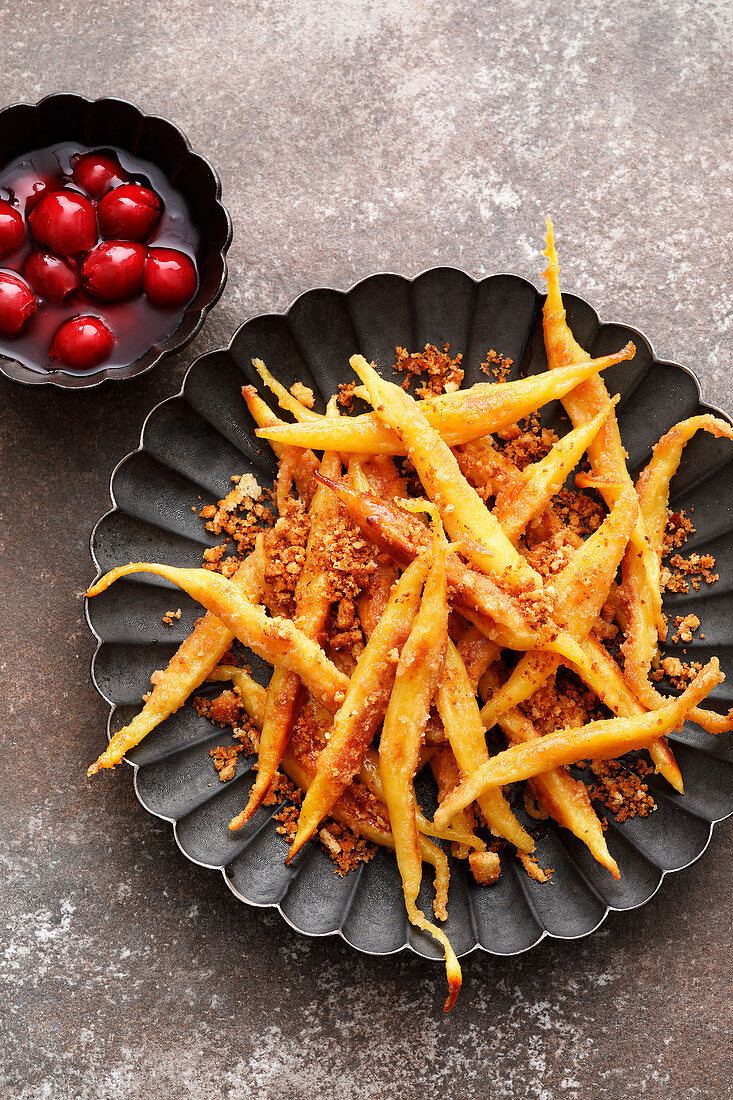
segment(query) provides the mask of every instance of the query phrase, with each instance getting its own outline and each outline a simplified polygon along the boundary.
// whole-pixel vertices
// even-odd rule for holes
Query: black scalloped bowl
[[[478,282],[456,269],[436,268],[412,280],[389,274],[371,276],[347,292],[319,288],[300,296],[285,315],[264,315],[245,322],[226,348],[201,356],[189,369],[180,394],[155,407],[145,422],[139,448],[118,464],[110,483],[114,507],[98,523],[91,537],[92,556],[100,573],[128,560],[156,560],[194,567],[212,540],[194,512],[227,492],[232,473],[251,473],[267,482],[276,472],[267,448],[258,441],[239,390],[245,381],[254,381],[250,358],[260,355],[287,385],[298,379],[312,387],[320,400],[351,376],[347,358],[358,350],[384,368],[393,361],[395,344],[415,349],[429,342],[463,351],[467,385],[480,379],[479,365],[490,347],[514,359],[514,376],[545,369],[540,296],[532,284],[514,275],[498,274]],[[242,831],[231,834],[227,823],[244,804],[252,782],[251,761],[240,759],[234,779],[222,785],[213,770],[208,751],[223,740],[221,731],[186,705],[129,754],[138,799],[149,812],[172,823],[178,846],[191,861],[221,871],[230,889],[248,905],[276,907],[289,924],[304,935],[340,935],[360,951],[383,955],[408,947],[424,957],[440,958],[438,945],[407,923],[394,857],[384,851],[340,880],[320,847],[311,844],[289,868],[283,863],[287,845],[271,824],[272,808],[262,808]],[[498,956],[526,951],[546,936],[575,939],[596,929],[610,910],[638,908],[656,892],[667,872],[688,866],[705,851],[715,822],[733,813],[733,745],[688,725],[673,739],[687,787],[684,798],[652,779],[658,810],[647,819],[609,824],[608,844],[622,871],[618,884],[571,834],[550,825],[537,846],[541,864],[555,868],[551,886],[536,884],[508,857],[495,887],[477,887],[458,861],[452,861],[447,931],[459,955],[479,947]],[[95,686],[110,704],[109,737],[132,717],[154,669],[163,667],[194,623],[200,608],[161,579],[143,575],[119,583],[86,605],[87,620],[99,643],[91,666]],[[679,419],[704,410],[695,377],[684,368],[658,360],[644,335],[626,326],[602,323],[584,300],[567,295],[568,319],[580,343],[598,356],[635,340],[638,355],[604,374],[611,393],[620,392],[619,419],[632,470],[645,461],[658,437]],[[668,611],[684,613],[692,604],[700,613],[707,638],[688,644],[688,659],[716,652],[729,675],[733,668],[731,617],[733,466],[728,443],[700,434],[688,445],[673,485],[675,507],[693,508],[697,532],[689,545],[715,553],[722,579],[709,591],[669,598]],[[731,675],[715,692],[712,704],[723,709],[733,704]],[[170,628],[160,618],[169,607],[181,607],[182,618]],[[544,409],[545,423],[560,423],[558,405]],[[254,674],[266,684],[267,668],[253,657]],[[422,901],[428,907],[432,883],[425,881]],[[517,813],[529,827],[536,826],[517,803]],[[429,790],[420,799],[429,809]]]
[[[48,384],[67,389],[88,389],[108,380],[121,380],[137,376],[149,370],[163,358],[178,351],[191,341],[202,325],[207,313],[221,296],[227,277],[226,256],[232,237],[230,217],[221,202],[221,183],[213,166],[201,155],[193,152],[187,138],[177,126],[162,117],[146,115],[131,103],[117,98],[90,100],[80,95],[62,93],[49,96],[32,105],[23,103],[10,106],[0,112],[0,148],[5,164],[31,150],[65,141],[76,141],[89,146],[116,146],[156,165],[186,200],[194,223],[201,234],[201,243],[197,259],[199,286],[196,295],[186,308],[180,323],[172,334],[127,365],[106,368],[91,374],[77,374],[62,369],[40,372],[12,358],[0,355],[0,373],[14,381],[31,385]]]

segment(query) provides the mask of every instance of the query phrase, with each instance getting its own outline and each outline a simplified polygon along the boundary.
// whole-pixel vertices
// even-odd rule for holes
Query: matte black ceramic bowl
[[[346,293],[324,288],[301,295],[285,315],[260,316],[244,323],[228,347],[199,357],[190,367],[180,394],[155,407],[146,420],[139,449],[120,462],[111,479],[113,509],[98,522],[91,539],[92,556],[100,573],[129,560],[155,560],[183,566],[200,565],[203,548],[216,542],[195,513],[229,491],[231,474],[251,472],[265,485],[276,471],[266,444],[256,438],[240,392],[243,382],[256,380],[249,360],[260,355],[286,384],[302,379],[322,399],[352,377],[347,358],[358,350],[384,368],[393,361],[395,344],[416,350],[429,342],[463,351],[467,385],[484,378],[478,367],[491,347],[514,360],[513,376],[546,369],[541,323],[542,297],[530,283],[514,275],[493,275],[478,282],[459,270],[438,267],[412,280],[388,274],[369,277]],[[195,863],[220,870],[233,893],[251,905],[276,907],[292,927],[308,935],[339,934],[360,951],[383,954],[409,947],[425,957],[440,957],[440,948],[407,922],[394,856],[380,850],[373,861],[340,879],[318,844],[310,844],[289,868],[284,863],[287,846],[270,821],[274,808],[261,808],[245,828],[232,835],[227,822],[245,804],[252,782],[251,759],[240,756],[234,780],[219,783],[208,752],[228,736],[187,705],[129,753],[138,800],[153,814],[172,823],[179,848]],[[650,783],[659,808],[647,818],[609,823],[608,844],[622,871],[617,883],[573,835],[549,823],[537,846],[540,863],[555,869],[551,884],[534,883],[508,854],[496,886],[478,887],[459,861],[451,861],[448,933],[459,955],[480,948],[500,956],[528,950],[546,936],[571,939],[594,931],[610,911],[638,908],[657,891],[666,873],[688,866],[706,850],[714,823],[733,812],[733,738],[715,738],[688,724],[672,739],[687,788],[682,798],[656,776]],[[154,670],[164,666],[201,611],[193,601],[158,578],[143,574],[121,581],[87,604],[87,617],[99,643],[91,668],[95,686],[110,703],[109,736],[132,718]],[[718,654],[729,679],[714,692],[711,705],[724,710],[733,704],[733,543],[733,452],[730,443],[700,433],[687,447],[672,486],[674,508],[694,509],[696,532],[687,547],[716,554],[720,582],[697,593],[669,596],[665,607],[675,615],[698,611],[706,636],[687,645],[687,660]],[[610,393],[620,393],[619,420],[633,473],[648,459],[654,442],[677,420],[705,410],[694,375],[683,368],[657,359],[646,337],[626,325],[603,323],[584,300],[567,294],[568,319],[578,339],[595,356],[616,350],[633,338],[637,357],[604,373]],[[557,404],[544,410],[544,422],[568,428]],[[161,623],[164,612],[181,607],[183,616],[169,628]],[[515,799],[516,812],[528,829],[537,827]],[[253,672],[266,684],[268,670],[254,657]],[[422,902],[429,907],[432,884],[427,873]],[[419,795],[428,813],[432,796],[427,786]],[[95,742],[87,747],[90,761],[103,747]]]
[[[127,365],[102,368],[94,373],[83,374],[61,369],[40,372],[10,357],[0,355],[0,373],[15,381],[27,384],[49,384],[68,389],[87,389],[105,381],[130,378],[148,371],[164,357],[183,348],[199,330],[207,313],[220,297],[227,278],[226,257],[232,236],[230,217],[221,202],[221,183],[212,165],[201,155],[194,152],[180,128],[162,117],[145,115],[131,103],[115,98],[89,100],[77,94],[53,94],[33,105],[17,104],[0,111],[0,153],[4,159],[1,168],[26,152],[65,141],[75,141],[93,148],[115,146],[157,166],[185,199],[201,239],[197,260],[199,285],[196,295],[186,307],[178,327],[172,334]]]

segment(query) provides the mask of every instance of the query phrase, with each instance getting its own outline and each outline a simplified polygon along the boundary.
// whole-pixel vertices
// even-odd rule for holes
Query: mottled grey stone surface
[[[175,389],[193,354],[219,345],[248,314],[282,308],[311,285],[345,286],[378,268],[412,274],[432,263],[458,264],[475,275],[504,268],[538,280],[544,213],[555,213],[566,286],[588,296],[604,318],[626,320],[646,331],[660,354],[696,368],[706,398],[731,410],[730,358],[730,99],[732,7],[728,0],[589,0],[585,3],[479,0],[297,0],[185,2],[19,0],[0,9],[0,101],[33,100],[55,90],[121,95],[175,120],[218,167],[235,227],[229,281],[223,300],[190,350],[138,381],[74,396],[1,384],[0,448],[3,719],[0,737],[1,996],[0,1095],[18,1100],[192,1100],[196,1098],[492,1098],[722,1098],[731,1092],[731,830],[722,826],[701,863],[671,879],[643,911],[611,917],[601,931],[582,943],[547,943],[518,959],[468,958],[458,1008],[442,1018],[442,970],[412,957],[365,959],[337,940],[304,941],[270,913],[240,906],[217,876],[183,860],[166,825],[148,817],[136,803],[126,769],[87,784],[83,770],[102,744],[106,709],[88,682],[92,640],[83,623],[80,594],[90,576],[87,532],[107,505],[107,473],[135,443],[146,410]]]

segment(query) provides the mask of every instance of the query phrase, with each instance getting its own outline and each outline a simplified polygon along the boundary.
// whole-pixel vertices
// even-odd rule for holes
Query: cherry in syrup
[[[143,291],[152,303],[163,308],[173,308],[185,305],[193,296],[197,287],[197,276],[195,266],[189,257],[177,250],[160,248],[154,248],[149,251],[143,278]]]
[[[37,309],[37,302],[31,290],[25,282],[16,275],[6,272],[0,272],[0,335],[11,337],[18,335],[24,328]]]
[[[33,250],[28,257],[23,273],[27,281],[39,297],[60,305],[80,288],[80,282],[78,270],[64,259],[47,252]]]
[[[110,189],[124,183],[128,178],[117,161],[111,157],[101,153],[92,152],[79,155],[73,159],[72,179],[90,197],[97,200],[102,198]]]
[[[66,321],[57,331],[50,349],[50,358],[59,360],[66,365],[78,369],[91,369],[98,366],[108,358],[114,343],[114,336],[101,318],[94,316],[78,316]]]
[[[55,254],[68,257],[85,253],[95,245],[97,240],[97,231],[94,207],[89,199],[77,193],[69,191],[56,191],[44,196],[36,205],[30,215],[29,221],[33,235],[38,244],[45,247]]]
[[[86,255],[81,267],[81,280],[84,287],[93,297],[100,301],[112,302],[130,299],[139,292],[143,278],[147,255],[147,250],[144,245],[129,241],[105,241],[99,244]]]
[[[161,203],[159,197],[150,189],[138,184],[124,184],[108,192],[100,201],[97,212],[100,230],[104,237],[137,241],[145,241],[150,235],[161,213]]]
[[[26,233],[25,225],[20,211],[8,202],[0,199],[0,257],[18,249],[23,244]]]

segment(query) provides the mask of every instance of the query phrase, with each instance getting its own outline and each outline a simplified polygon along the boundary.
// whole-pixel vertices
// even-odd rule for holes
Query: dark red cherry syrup
[[[90,148],[74,143],[64,143],[22,155],[0,172],[0,353],[39,371],[62,370],[85,374],[129,364],[175,331],[198,286],[197,254],[201,240],[183,196],[168,181],[159,168],[118,148]]]

